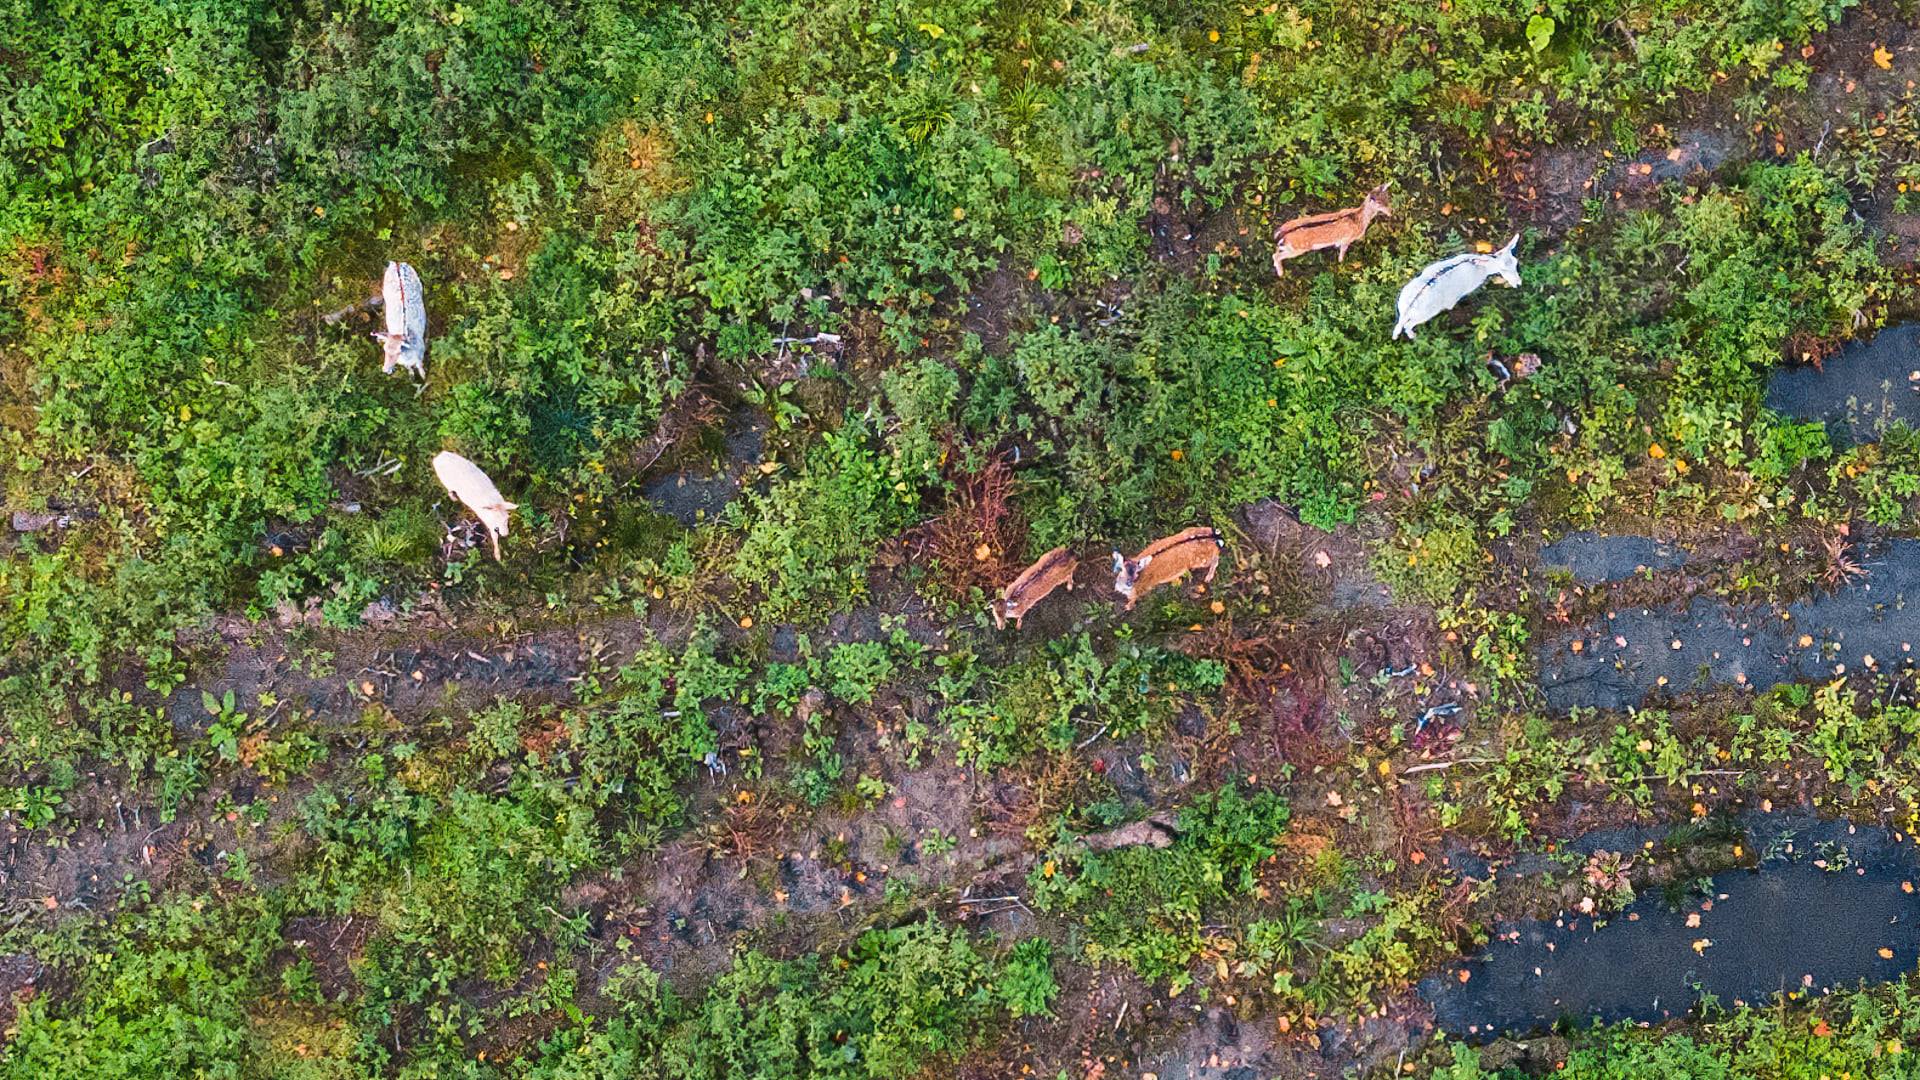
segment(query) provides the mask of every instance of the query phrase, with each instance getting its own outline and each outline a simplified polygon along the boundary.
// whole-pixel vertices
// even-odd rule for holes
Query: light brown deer
[[[1362,238],[1375,216],[1391,215],[1386,195],[1388,184],[1384,183],[1370,191],[1359,206],[1332,212],[1296,218],[1280,226],[1275,233],[1276,247],[1272,261],[1277,275],[1284,276],[1283,263],[1290,258],[1330,247],[1337,249],[1337,261],[1343,261],[1345,252],[1350,245]]]
[[[1112,552],[1115,575],[1114,590],[1126,599],[1125,610],[1131,611],[1139,599],[1161,586],[1175,581],[1192,571],[1205,569],[1204,583],[1214,579],[1225,538],[1212,527],[1201,526],[1188,529],[1150,544],[1132,559],[1127,559],[1117,550]]]
[[[1064,547],[1058,547],[1047,552],[1006,586],[989,608],[997,629],[1004,629],[1006,620],[1011,619],[1016,630],[1020,629],[1023,616],[1054,590],[1063,586],[1070,592],[1074,589],[1073,577],[1078,567],[1078,559]]]

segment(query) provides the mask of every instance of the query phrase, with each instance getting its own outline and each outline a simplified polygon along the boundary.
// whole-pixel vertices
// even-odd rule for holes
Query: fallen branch
[[[364,312],[370,312],[384,307],[384,298],[378,294],[322,315],[322,321],[329,326],[336,325],[348,318]]]
[[[1432,763],[1412,767],[1399,774],[1403,778],[1419,773],[1442,770],[1458,765],[1495,763],[1498,759],[1482,758],[1464,758]]]

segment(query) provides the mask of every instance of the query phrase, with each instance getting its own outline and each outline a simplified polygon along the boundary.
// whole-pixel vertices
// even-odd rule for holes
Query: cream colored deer
[[[1363,238],[1374,217],[1391,214],[1386,195],[1388,184],[1383,183],[1368,193],[1359,206],[1332,212],[1296,218],[1280,226],[1275,233],[1276,246],[1272,261],[1277,275],[1284,276],[1283,263],[1290,258],[1331,247],[1337,250],[1337,261],[1343,261],[1347,247]]]
[[[431,461],[436,476],[449,493],[473,512],[487,529],[495,560],[501,561],[498,539],[508,535],[509,514],[518,504],[506,501],[490,478],[470,460],[456,453],[445,451],[435,456]]]
[[[1205,583],[1214,579],[1225,538],[1212,527],[1201,526],[1188,529],[1150,544],[1132,559],[1126,559],[1117,549],[1112,552],[1115,575],[1114,590],[1126,599],[1125,610],[1131,611],[1139,599],[1161,586],[1175,581],[1192,571],[1205,569]]]
[[[1004,588],[989,608],[997,629],[1004,629],[1006,621],[1011,619],[1016,630],[1020,629],[1023,616],[1057,588],[1063,587],[1070,592],[1074,589],[1074,576],[1080,562],[1064,546],[1048,551]]]

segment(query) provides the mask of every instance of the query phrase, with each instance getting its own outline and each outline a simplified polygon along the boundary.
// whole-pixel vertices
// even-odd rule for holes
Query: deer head
[[[1488,276],[1498,276],[1504,284],[1510,287],[1519,287],[1522,283],[1518,268],[1515,250],[1520,235],[1516,233],[1505,246],[1495,253],[1488,265]]]
[[[1382,184],[1371,190],[1364,199],[1361,207],[1363,219],[1369,223],[1375,216],[1392,216],[1387,194],[1390,181]]]
[[[400,365],[407,335],[375,330],[370,336],[383,344],[383,373],[391,373],[395,367]]]
[[[1130,560],[1117,550],[1113,550],[1112,555],[1115,578],[1115,591],[1124,596],[1130,596],[1134,590],[1140,573],[1152,560],[1152,556],[1145,556],[1137,560]]]

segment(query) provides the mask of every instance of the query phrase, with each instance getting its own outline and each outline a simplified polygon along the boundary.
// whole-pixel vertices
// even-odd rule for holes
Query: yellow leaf
[[[1878,955],[1883,959],[1892,959],[1894,955],[1894,951],[1890,948],[1886,947],[1882,947],[1877,950]]]
[[[1883,70],[1891,68],[1892,53],[1883,46],[1876,46],[1872,55],[1875,65]]]
[[[1652,443],[1648,450],[1648,455],[1655,459],[1661,459],[1666,457],[1667,453],[1663,447],[1657,443]]]
[[[1707,938],[1696,939],[1692,944],[1693,950],[1698,954],[1704,955],[1704,951],[1713,944],[1711,940]]]

